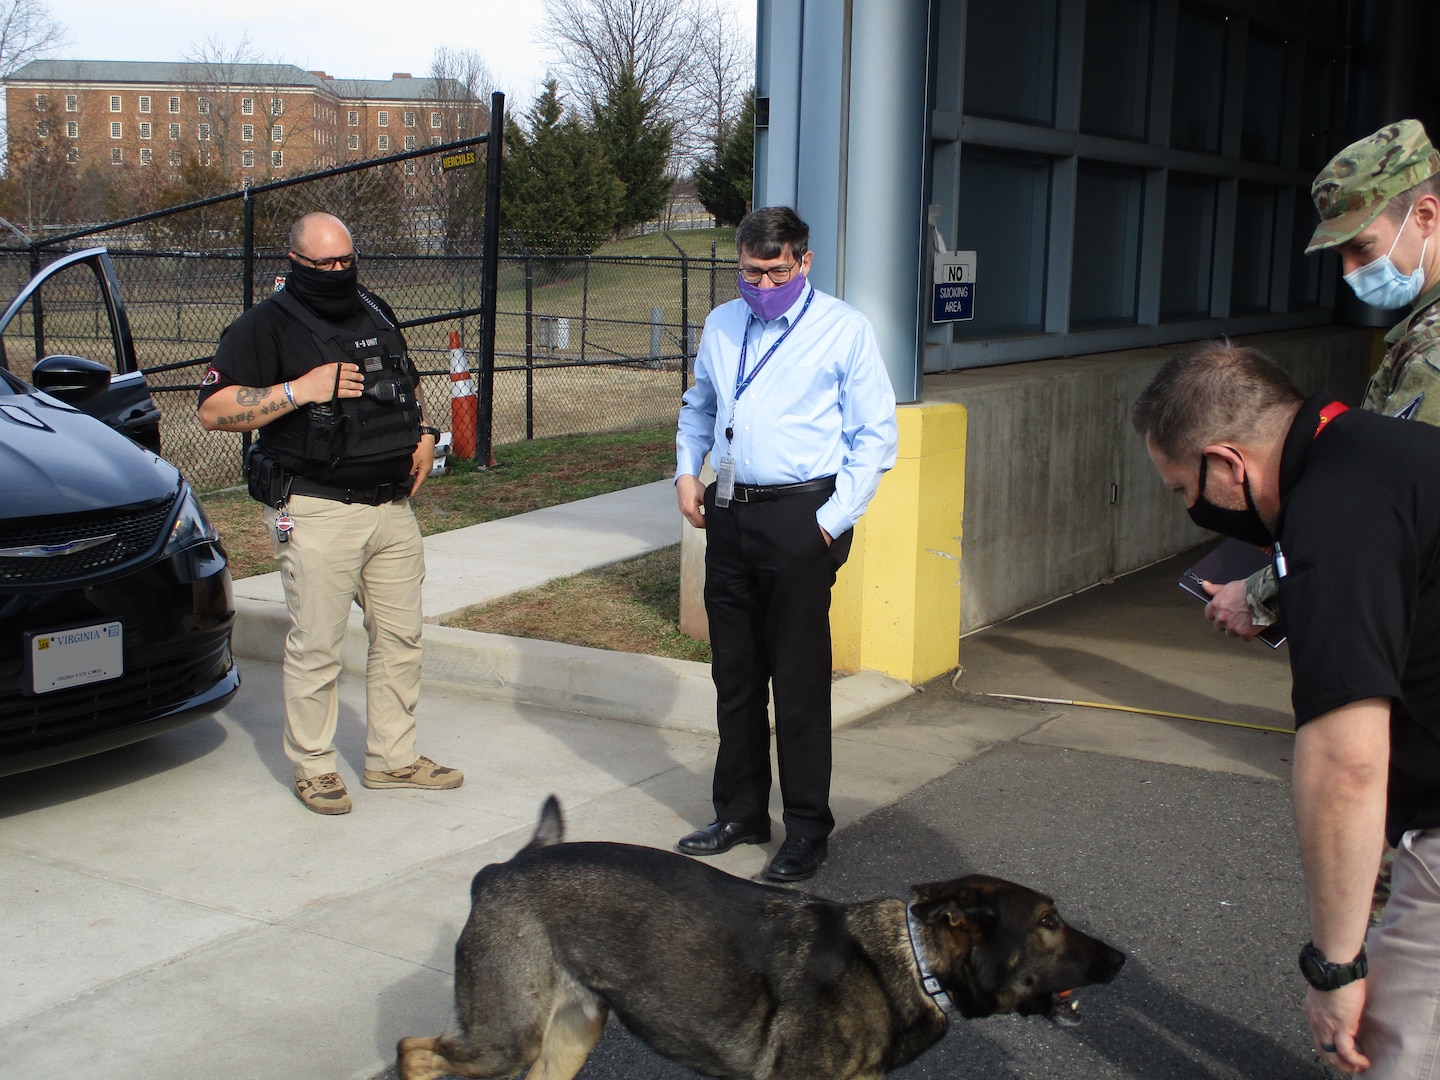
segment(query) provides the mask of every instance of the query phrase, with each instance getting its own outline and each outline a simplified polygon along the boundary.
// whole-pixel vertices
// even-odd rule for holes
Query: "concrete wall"
[[[1212,535],[1191,525],[1177,497],[1163,488],[1141,442],[1127,423],[1129,406],[1176,347],[1166,347],[926,376],[924,402],[960,402],[969,413],[963,525],[961,630],[962,634],[1197,545]],[[1241,338],[1286,366],[1304,393],[1327,390],[1353,405],[1359,400],[1370,370],[1373,331],[1330,327]]]

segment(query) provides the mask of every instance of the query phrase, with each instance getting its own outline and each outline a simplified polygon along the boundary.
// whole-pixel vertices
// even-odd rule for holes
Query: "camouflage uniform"
[[[1440,158],[1419,121],[1403,120],[1385,127],[1339,152],[1312,184],[1312,197],[1321,219],[1305,251],[1309,254],[1343,245],[1379,217],[1395,197],[1440,172]],[[1368,385],[1361,405],[1365,410],[1440,426],[1440,286],[1439,282],[1420,296],[1405,319],[1386,335],[1388,352]],[[1272,569],[1267,566],[1247,579],[1245,593],[1253,624],[1266,627],[1278,619],[1278,591]]]
[[[1421,296],[1408,317],[1385,335],[1389,351],[1369,383],[1363,401],[1363,408],[1378,413],[1440,425],[1440,284]]]

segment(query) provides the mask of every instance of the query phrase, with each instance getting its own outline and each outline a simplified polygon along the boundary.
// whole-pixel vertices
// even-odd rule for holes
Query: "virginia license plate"
[[[118,678],[123,674],[123,628],[120,620],[28,635],[32,693],[41,694]]]

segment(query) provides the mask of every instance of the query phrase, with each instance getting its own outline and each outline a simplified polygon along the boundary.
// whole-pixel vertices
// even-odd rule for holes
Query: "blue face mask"
[[[1416,269],[1408,276],[1401,274],[1392,262],[1390,256],[1411,214],[1408,210],[1389,252],[1343,277],[1362,302],[1383,309],[1395,309],[1407,307],[1421,294],[1425,279],[1423,261],[1428,242],[1426,237]]]

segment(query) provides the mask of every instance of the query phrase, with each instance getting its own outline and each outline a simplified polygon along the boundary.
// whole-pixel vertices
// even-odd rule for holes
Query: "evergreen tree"
[[[737,225],[750,208],[752,193],[754,158],[755,93],[753,89],[746,93],[739,113],[728,134],[719,141],[711,158],[697,167],[695,174],[698,196],[701,202],[716,219],[717,225]]]
[[[624,185],[624,193],[615,223],[616,231],[625,231],[660,216],[666,205],[671,184],[666,168],[673,141],[673,124],[657,119],[657,101],[640,87],[633,68],[624,69],[603,102],[593,106],[594,129],[602,141],[613,171]]]
[[[602,141],[573,114],[564,112],[555,80],[550,80],[528,114],[528,133],[512,118],[506,118],[507,155],[502,172],[501,225],[517,234],[528,249],[535,254],[566,255],[588,254],[607,238],[614,225],[625,188],[612,172]]]

